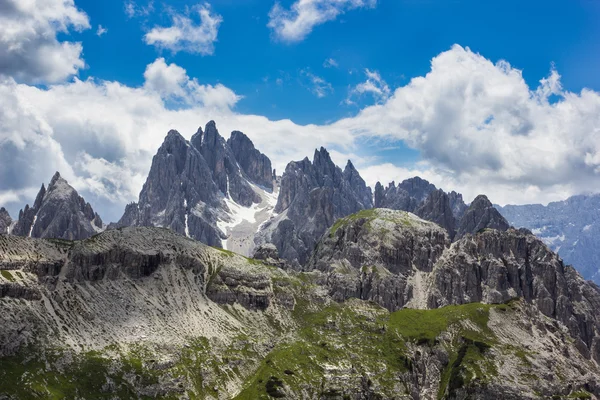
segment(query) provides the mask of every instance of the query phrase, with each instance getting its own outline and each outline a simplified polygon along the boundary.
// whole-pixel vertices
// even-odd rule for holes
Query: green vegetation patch
[[[0,274],[3,275],[1,276],[11,282],[15,282],[15,280],[10,271],[6,270],[0,270]]]

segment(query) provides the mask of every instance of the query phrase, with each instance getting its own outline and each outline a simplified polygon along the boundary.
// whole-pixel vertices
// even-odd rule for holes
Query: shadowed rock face
[[[227,142],[240,166],[247,176],[256,183],[268,189],[273,189],[273,171],[270,159],[255,148],[253,143],[244,133],[237,131],[233,131]]]
[[[227,197],[240,205],[247,207],[262,200],[251,187],[252,177],[239,167],[244,165],[256,176],[252,157],[237,160],[234,152],[219,133],[214,122],[210,121],[203,131],[200,127],[188,143],[178,131],[170,131],[153,159],[149,174],[140,194],[139,201],[128,205],[122,218],[116,224],[112,224],[109,228],[132,226],[153,226],[166,227],[180,234],[188,236],[209,245],[221,247],[225,234],[217,226],[218,220],[227,220],[229,210],[222,198]],[[243,146],[245,142],[239,133],[232,135],[231,143],[235,143],[240,158],[245,155]],[[270,161],[255,149],[250,141],[254,151],[260,155],[260,159],[270,171]],[[264,184],[262,180],[258,184]]]
[[[86,202],[57,172],[53,177],[47,189],[43,184],[32,207],[26,206],[19,214],[19,219],[12,230],[12,234],[20,236],[27,236],[39,238],[59,238],[71,240],[78,240],[87,238],[103,230],[103,224],[101,218],[95,213],[90,204]]]
[[[474,234],[486,228],[503,230],[507,230],[510,226],[506,220],[494,207],[485,195],[478,195],[466,211],[461,219],[457,229],[457,238],[460,238],[467,234]]]
[[[279,216],[273,221],[264,225],[263,231],[259,233],[256,241],[258,245],[265,242],[273,243],[277,248],[281,257],[298,266],[306,263],[319,238],[337,219],[363,209],[372,208],[371,192],[350,161],[343,171],[333,163],[328,152],[322,148],[316,151],[312,162],[307,158],[301,161],[289,163],[282,177],[280,191],[275,211]]]
[[[422,203],[420,207],[415,210],[415,214],[425,220],[433,222],[444,228],[448,232],[450,239],[454,238],[456,232],[455,228],[456,222],[451,204],[449,195],[442,190],[438,189],[430,193],[426,200]]]
[[[435,186],[424,180],[419,177],[414,177],[401,182],[397,187],[393,181],[385,188],[378,182],[375,188],[375,197],[374,206],[377,208],[386,208],[405,211],[414,212],[417,207],[425,200],[430,193],[436,190]]]
[[[0,209],[0,234],[4,234],[8,233],[10,225],[11,225],[12,221],[12,219],[9,214],[7,210],[3,207],[1,208]]]

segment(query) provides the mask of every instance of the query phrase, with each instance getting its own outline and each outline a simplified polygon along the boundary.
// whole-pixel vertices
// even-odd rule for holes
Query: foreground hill
[[[310,271],[293,272],[207,246],[166,229],[144,227],[109,230],[84,241],[72,242],[0,235],[0,398],[105,398],[258,399],[262,398],[331,399],[548,398],[589,398],[600,395],[598,359],[598,325],[599,289],[583,280],[533,236],[517,231],[486,230],[474,236],[468,235],[451,245],[446,231],[407,212],[371,209],[342,219],[325,233],[310,261]]]

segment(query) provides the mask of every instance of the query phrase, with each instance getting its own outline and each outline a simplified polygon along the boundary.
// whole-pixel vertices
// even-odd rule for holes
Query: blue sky
[[[418,174],[447,190],[463,191],[467,200],[485,192],[497,203],[547,202],[587,191],[600,191],[600,2],[588,0],[542,1],[340,0],[220,0],[203,1],[93,0],[4,0],[5,11],[0,18],[0,94],[9,106],[0,115],[0,156],[9,161],[0,168],[0,205],[8,205],[12,212],[32,200],[38,188],[58,169],[82,194],[101,205],[112,220],[127,202],[136,200],[152,157],[169,128],[178,129],[187,138],[210,119],[215,119],[224,137],[233,129],[244,131],[281,171],[289,161],[311,155],[315,147],[326,146],[340,165],[351,158],[367,182],[399,180]]]
[[[521,69],[527,82],[534,85],[547,74],[553,62],[562,75],[563,86],[570,91],[578,91],[585,87],[600,90],[600,2],[580,0],[524,1],[478,1],[380,0],[375,8],[349,11],[336,20],[317,26],[302,42],[289,44],[274,40],[272,33],[267,27],[269,11],[275,2],[262,0],[214,0],[210,3],[213,11],[223,17],[213,55],[205,56],[157,49],[144,43],[142,37],[152,26],[170,24],[169,8],[180,13],[199,3],[194,1],[152,2],[154,10],[148,16],[127,17],[122,0],[103,1],[83,0],[75,3],[90,16],[90,20],[108,29],[104,36],[96,37],[94,28],[81,34],[85,46],[84,53],[88,68],[79,73],[82,78],[90,76],[110,80],[116,80],[134,86],[143,84],[143,70],[158,54],[186,69],[189,75],[208,83],[222,83],[245,97],[236,105],[239,112],[265,115],[271,119],[290,118],[299,124],[324,123],[355,114],[370,98],[358,99],[358,105],[344,105],[349,88],[364,80],[363,69],[377,70],[392,88],[403,85],[411,78],[424,75],[429,71],[431,59],[456,43],[466,46],[494,61],[505,58],[515,67]],[[331,83],[334,92],[317,99],[308,89],[309,85],[301,70],[307,70]],[[340,66],[327,69],[322,65],[331,57]],[[280,3],[288,8],[293,2],[288,0]],[[140,0],[136,3],[147,8],[148,2]],[[283,84],[276,85],[277,78],[283,79]]]

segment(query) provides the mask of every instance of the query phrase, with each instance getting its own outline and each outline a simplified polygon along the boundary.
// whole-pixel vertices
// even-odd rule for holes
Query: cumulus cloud
[[[0,108],[0,199],[19,199],[18,206],[30,201],[42,182],[47,181],[54,170],[59,170],[84,195],[118,205],[112,214],[107,212],[108,206],[99,208],[107,220],[118,218],[126,203],[136,199],[150,167],[151,160],[169,129],[177,129],[187,138],[208,121],[214,118],[222,135],[227,137],[232,130],[241,130],[249,136],[258,148],[272,159],[275,168],[281,172],[288,161],[312,156],[315,147],[324,146],[331,150],[338,163],[350,157],[369,183],[398,181],[418,174],[442,188],[462,192],[468,202],[479,193],[485,193],[496,203],[548,202],[586,191],[600,191],[600,93],[585,89],[579,93],[566,92],[561,86],[559,73],[553,70],[533,88],[528,86],[519,70],[502,61],[495,63],[466,48],[455,46],[432,59],[430,72],[396,89],[386,101],[363,109],[354,116],[323,125],[299,125],[289,120],[272,121],[262,116],[240,114],[232,108],[237,100],[222,101],[237,95],[225,87],[202,85],[188,76],[183,68],[160,59],[146,67],[145,82],[141,87],[130,87],[117,82],[82,80],[40,88],[8,80],[0,81],[0,97],[6,100],[7,107]],[[400,156],[396,163],[385,163],[364,150],[364,140],[381,141],[390,145],[401,141],[420,152],[422,162],[407,167]]]
[[[233,108],[242,97],[236,94],[230,89],[221,84],[213,86],[200,84],[196,79],[190,79],[185,69],[173,63],[167,65],[164,58],[159,58],[147,66],[144,75],[145,81],[144,88],[151,92],[157,92],[163,99],[179,101],[189,104],[200,104],[208,108],[215,109],[224,109]]]
[[[350,92],[346,102],[348,104],[353,104],[352,97],[359,96],[366,94],[372,95],[375,100],[379,102],[387,100],[390,95],[391,91],[387,83],[385,82],[377,71],[370,71],[369,69],[365,69],[365,75],[367,76],[367,80],[355,86]]]
[[[276,3],[270,11],[269,16],[269,21],[267,26],[272,29],[273,33],[276,38],[285,42],[297,42],[301,41],[312,32],[314,27],[335,19],[341,14],[347,11],[358,8],[372,8],[376,6],[377,0],[297,0],[291,6],[289,10],[282,7],[280,3]]]
[[[308,86],[310,91],[314,94],[319,98],[322,98],[333,92],[333,88],[331,84],[324,79],[320,77],[315,75],[308,70],[302,70],[301,74],[307,78],[309,82]]]
[[[223,20],[221,16],[211,12],[210,5],[207,3],[195,6],[193,10],[198,13],[201,22],[197,25],[189,16],[174,13],[172,16],[172,25],[168,27],[154,27],[143,37],[146,43],[162,49],[167,49],[174,53],[182,51],[204,55],[212,55],[214,52],[214,44],[217,40],[218,30],[220,25]]]
[[[81,57],[82,47],[80,42],[62,41],[57,39],[57,34],[62,33],[68,34],[71,30],[80,31],[90,28],[88,17],[85,13],[76,8],[73,0],[32,0],[28,1],[10,0],[1,0],[0,5],[0,76],[13,77],[18,80],[30,83],[51,83],[63,80],[75,74],[86,65]]]

